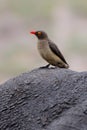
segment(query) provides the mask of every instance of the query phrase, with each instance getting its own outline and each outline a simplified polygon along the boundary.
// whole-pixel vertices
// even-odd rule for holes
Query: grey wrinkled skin
[[[38,69],[22,74],[19,76],[9,80],[0,86],[0,130],[87,130],[87,72],[75,72],[68,69],[61,69],[57,68],[53,69],[49,68],[51,69]]]

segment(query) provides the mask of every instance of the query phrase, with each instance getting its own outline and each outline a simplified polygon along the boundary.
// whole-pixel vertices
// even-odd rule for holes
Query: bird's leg
[[[51,64],[48,64],[45,66],[40,67],[40,69],[48,68],[50,65]]]

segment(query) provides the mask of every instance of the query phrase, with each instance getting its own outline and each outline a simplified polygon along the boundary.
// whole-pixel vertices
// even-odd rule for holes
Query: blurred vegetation
[[[67,1],[63,0],[59,1],[61,0],[49,0],[51,1],[47,0],[42,1],[40,0],[36,0],[38,1],[32,0],[2,0],[4,1],[0,0],[0,9],[2,12],[3,8],[7,7],[8,8],[9,8],[14,11],[25,16],[30,16],[30,15],[34,16],[38,14],[39,15],[43,14],[41,15],[46,16],[46,15],[48,16],[51,12],[53,7],[57,5],[57,6],[61,4],[61,3],[68,4],[73,10],[74,11],[81,13],[87,14],[87,1],[85,0],[65,0]]]
[[[69,0],[70,4],[71,8],[72,6],[73,11],[75,11],[75,12],[80,14],[81,15],[82,14],[87,16],[87,1],[85,0]]]
[[[32,14],[32,18],[34,15],[34,17],[38,15],[38,16],[41,15],[44,17],[44,16],[48,16],[52,13],[50,13],[52,9],[55,4],[56,1],[57,3],[57,0],[52,0],[48,1],[50,0],[46,0],[40,1],[42,0],[35,0],[37,1],[33,0],[14,0],[16,1],[9,0],[9,4],[11,9],[14,11],[16,11],[16,12],[25,16],[29,16],[29,18]]]
[[[62,1],[58,0],[49,0],[51,1],[47,0],[42,1],[40,0],[36,0],[38,1],[32,0],[14,0],[16,1],[12,0],[9,0],[9,6],[11,9],[12,10],[22,15],[27,16],[32,16],[30,15],[34,16],[39,15],[37,16],[42,15],[43,17],[45,16],[49,16],[51,13],[53,7],[57,4],[57,6],[61,4],[63,1],[65,4],[68,3],[71,9],[77,13],[82,14],[86,14],[87,16],[87,1],[85,0],[66,0],[68,1],[60,0]]]
[[[87,55],[87,37],[85,38],[84,38],[80,36],[72,36],[72,37],[68,42],[68,46],[69,44],[68,48],[69,52],[76,53],[78,53],[82,55]]]

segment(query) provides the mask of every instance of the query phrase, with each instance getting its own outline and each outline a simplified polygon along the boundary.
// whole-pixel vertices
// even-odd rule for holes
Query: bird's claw
[[[40,69],[45,69],[49,67],[50,65],[49,63],[48,65],[40,67]]]

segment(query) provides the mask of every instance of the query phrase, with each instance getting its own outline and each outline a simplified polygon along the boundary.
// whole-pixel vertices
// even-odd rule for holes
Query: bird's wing
[[[59,58],[63,60],[62,61],[66,64],[68,64],[65,59],[64,57],[58,48],[52,41],[48,41],[49,45],[49,46],[51,49],[53,53],[54,53],[59,57],[61,57]]]

